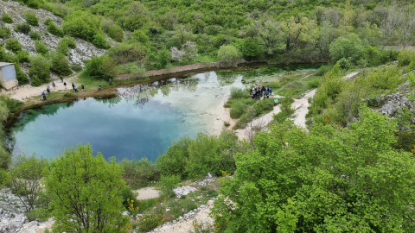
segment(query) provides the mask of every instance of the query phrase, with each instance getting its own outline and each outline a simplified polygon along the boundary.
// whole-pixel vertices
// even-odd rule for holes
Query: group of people
[[[262,89],[260,86],[256,85],[250,89],[250,94],[253,99],[258,99],[262,98],[260,97],[269,98],[269,95],[272,94],[272,89],[269,85],[265,87],[266,86],[262,86]]]
[[[78,91],[77,87],[78,88],[76,84],[72,83],[72,88],[74,92],[78,92]],[[50,86],[48,83],[46,91],[47,92],[49,96],[51,92],[51,90]],[[44,90],[42,93],[42,96],[43,100],[46,100],[46,95]],[[61,80],[65,88],[66,91],[67,88],[67,83],[63,81],[62,77]],[[52,82],[52,86],[54,90],[56,86],[55,83],[55,82]],[[83,84],[81,86],[82,91],[84,91],[85,88]],[[101,88],[102,87],[99,87],[99,91]]]

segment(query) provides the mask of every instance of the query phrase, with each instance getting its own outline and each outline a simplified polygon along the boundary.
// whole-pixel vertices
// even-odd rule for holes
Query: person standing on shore
[[[76,84],[73,84],[74,91],[77,92],[78,92],[77,89],[77,88]]]
[[[66,91],[67,88],[66,85],[67,85],[66,82],[63,83]]]
[[[109,78],[109,85],[112,85],[112,80],[113,79]]]
[[[46,99],[46,95],[44,91],[42,93],[43,100],[45,101]]]
[[[81,87],[83,93],[84,91],[84,85],[82,83]]]
[[[76,84],[72,83],[72,87],[75,93],[75,85]]]
[[[60,79],[63,84],[63,79],[62,75],[60,75]]]
[[[50,89],[48,84],[47,91],[48,95],[50,95]]]
[[[54,90],[56,86],[54,82],[52,82],[52,86]]]

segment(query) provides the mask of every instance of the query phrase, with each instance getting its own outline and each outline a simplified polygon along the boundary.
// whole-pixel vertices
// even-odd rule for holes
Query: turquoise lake
[[[87,98],[72,102],[47,105],[22,112],[17,121],[9,130],[9,135],[11,142],[10,148],[14,155],[21,153],[28,155],[34,154],[47,158],[53,158],[63,154],[64,148],[75,146],[79,143],[83,144],[90,143],[95,153],[99,151],[107,158],[114,156],[119,160],[124,158],[131,159],[139,159],[146,157],[150,160],[155,161],[157,157],[167,151],[172,142],[186,136],[193,138],[200,132],[211,134],[219,134],[223,127],[223,122],[229,120],[223,106],[229,96],[231,87],[244,87],[244,83],[249,83],[253,80],[265,79],[289,71],[303,71],[312,70],[317,67],[303,66],[288,67],[265,67],[234,72],[226,71],[202,73],[183,78],[173,78],[148,84],[118,89],[119,96],[111,99],[101,99]]]

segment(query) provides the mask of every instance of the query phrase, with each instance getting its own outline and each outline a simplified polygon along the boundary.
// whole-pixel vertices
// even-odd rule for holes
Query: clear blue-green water
[[[146,85],[139,85],[127,88],[119,88],[119,97],[101,100],[90,98],[74,102],[53,104],[31,109],[22,113],[17,121],[9,130],[9,135],[12,140],[11,148],[14,155],[21,153],[28,155],[34,154],[47,158],[53,158],[63,153],[65,148],[82,144],[90,143],[95,152],[99,151],[107,158],[114,156],[119,160],[124,158],[133,159],[139,159],[146,157],[150,160],[155,161],[157,157],[165,152],[173,141],[185,136],[193,138],[200,132],[211,134],[218,134],[222,129],[224,121],[228,121],[223,105],[229,96],[231,87],[243,87],[242,79],[266,76],[285,72],[289,70],[310,70],[316,67],[304,66],[293,67],[268,67],[235,72],[207,72],[180,79],[173,78]]]

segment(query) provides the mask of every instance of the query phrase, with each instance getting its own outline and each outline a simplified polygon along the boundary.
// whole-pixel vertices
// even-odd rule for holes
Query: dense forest
[[[11,158],[7,150],[4,129],[0,130],[0,185],[8,187],[26,203],[26,212],[30,219],[44,220],[52,216],[58,220],[54,227],[54,232],[115,232],[150,231],[163,223],[179,218],[187,211],[194,210],[196,204],[191,199],[216,197],[211,216],[215,221],[210,232],[414,232],[415,226],[413,204],[415,200],[415,136],[414,132],[415,118],[415,54],[411,51],[415,41],[415,1],[397,1],[276,0],[228,0],[156,0],[152,1],[110,0],[92,0],[50,1],[28,0],[19,2],[34,9],[43,8],[64,19],[60,28],[50,20],[42,19],[48,26],[49,33],[59,35],[61,44],[56,51],[48,51],[38,38],[36,53],[29,55],[22,51],[17,40],[9,37],[8,19],[3,13],[0,37],[7,38],[4,48],[0,47],[0,61],[15,62],[17,69],[21,63],[30,63],[29,76],[40,83],[48,81],[49,71],[65,75],[79,69],[69,66],[66,56],[69,50],[76,47],[73,38],[82,39],[107,51],[105,55],[86,61],[82,76],[93,79],[107,79],[126,72],[136,77],[145,76],[145,71],[201,62],[218,61],[235,65],[242,60],[275,63],[328,63],[319,69],[311,86],[318,89],[310,102],[306,129],[295,126],[289,117],[296,111],[291,108],[292,96],[289,92],[281,101],[282,112],[275,116],[267,131],[261,132],[249,140],[239,140],[233,132],[224,130],[219,136],[211,136],[201,133],[194,139],[185,137],[172,144],[154,163],[146,159],[138,160],[106,161],[100,153],[93,155],[91,145],[80,145],[65,150],[64,155],[50,161],[33,156]],[[219,177],[220,188],[216,190],[205,190],[190,198],[177,198],[172,191],[182,180],[198,180],[209,173]],[[155,184],[162,193],[157,200],[138,201],[131,190]],[[23,106],[21,102],[2,96],[0,100],[0,122],[6,121],[8,114]],[[247,96],[247,90],[232,89],[230,98],[236,103]],[[44,183],[45,189],[28,190],[21,180],[29,180],[37,187]],[[358,76],[346,80],[345,75],[350,69],[359,70]],[[383,107],[392,101],[399,102],[395,107],[386,111]],[[155,206],[170,205],[171,213]],[[120,215],[127,210],[131,218]],[[33,15],[26,18],[29,24]]]

